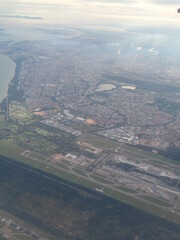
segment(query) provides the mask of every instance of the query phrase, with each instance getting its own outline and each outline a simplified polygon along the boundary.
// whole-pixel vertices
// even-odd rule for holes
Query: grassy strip
[[[73,171],[78,174],[84,176],[88,176],[83,172],[85,171],[81,171],[83,170],[77,168],[73,168]]]
[[[68,170],[70,168],[66,167],[68,166],[60,162],[56,162],[56,164],[55,165],[65,169]]]
[[[142,198],[152,202],[153,203],[157,204],[164,207],[170,207],[168,208],[174,207],[169,203],[164,201],[150,196],[141,196]]]
[[[2,222],[0,222],[0,228],[4,227],[6,224]]]
[[[128,152],[133,153],[135,155],[146,158],[149,157],[154,159],[152,160],[157,160],[158,162],[160,161],[162,163],[167,162],[171,164],[178,165],[180,165],[180,162],[169,158],[167,158],[161,155],[148,151],[143,150],[129,145],[125,144],[122,146],[122,150],[123,149]]]
[[[33,240],[35,238],[28,236],[27,236],[20,234],[15,234],[16,238],[18,238],[20,240]]]
[[[83,143],[84,142],[93,146],[97,148],[106,149],[116,148],[119,147],[119,142],[111,140],[107,138],[98,136],[91,134],[84,134],[83,136],[79,138],[79,141]]]
[[[102,183],[107,184],[111,184],[113,183],[109,181],[94,174],[91,174],[90,177],[95,180]]]
[[[136,191],[126,187],[122,186],[117,186],[116,188],[125,192],[134,194],[138,193]]]

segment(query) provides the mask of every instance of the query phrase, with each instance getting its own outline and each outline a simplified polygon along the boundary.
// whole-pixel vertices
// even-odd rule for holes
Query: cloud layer
[[[180,5],[176,0],[0,0],[0,15],[18,15],[40,17],[44,19],[44,23],[57,24],[74,24],[83,26],[92,25],[106,25],[113,26],[115,25],[122,28],[126,28],[136,26],[144,27],[145,26],[171,26],[180,27],[180,15],[177,14],[177,9]]]

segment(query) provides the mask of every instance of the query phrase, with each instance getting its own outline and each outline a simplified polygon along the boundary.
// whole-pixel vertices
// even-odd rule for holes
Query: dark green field
[[[10,213],[19,217],[25,221],[32,224],[41,229],[54,235],[53,240],[57,239],[68,240],[107,240],[111,239],[116,240],[132,240],[136,239],[141,240],[180,240],[180,230],[179,226],[171,223],[160,218],[153,216],[142,211],[98,194],[92,191],[84,189],[63,181],[60,181],[52,176],[25,166],[19,163],[14,162],[7,158],[1,157],[0,160],[0,207]]]

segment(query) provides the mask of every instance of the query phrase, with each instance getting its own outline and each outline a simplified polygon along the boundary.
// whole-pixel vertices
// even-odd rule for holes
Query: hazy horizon
[[[135,27],[155,27],[153,26],[164,28],[176,28],[180,27],[180,15],[177,14],[177,9],[179,5],[177,1],[163,0],[136,0],[138,1],[130,0],[112,0],[114,1],[106,0],[71,0],[67,1],[61,0],[60,1],[54,0],[50,1],[48,0],[44,1],[40,0],[36,1],[22,0],[14,0],[8,1],[2,0],[0,3],[1,24],[8,24],[12,21],[6,17],[19,16],[31,17],[25,21],[20,18],[13,21],[13,23],[36,24],[63,25],[75,27],[94,28],[94,25],[99,26],[113,27],[116,30],[123,30]],[[34,17],[42,18],[42,20],[36,19],[30,19]]]

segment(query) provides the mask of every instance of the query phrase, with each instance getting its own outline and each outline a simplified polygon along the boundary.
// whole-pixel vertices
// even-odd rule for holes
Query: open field
[[[128,193],[137,193],[137,192],[131,189],[124,186],[118,186],[117,189],[121,190]]]
[[[101,183],[108,184],[112,184],[112,182],[107,180],[107,179],[104,178],[99,176],[100,175],[94,174],[89,175],[91,176],[91,178],[96,180]]]
[[[22,234],[15,234],[15,238],[16,237],[20,240],[33,240],[33,237],[25,236],[20,235]]]
[[[60,162],[56,162],[55,164],[60,167],[65,169],[68,170],[68,169],[67,165]]]
[[[5,123],[5,114],[3,113],[0,114],[0,139],[4,140],[7,139],[7,140],[11,139],[13,143],[24,148],[27,148],[35,152],[38,152],[46,155],[50,155],[56,153],[57,153],[61,150],[63,153],[67,153],[71,150],[78,150],[79,148],[76,143],[74,138],[69,134],[52,127],[45,125],[40,122],[40,117],[34,115],[25,109],[23,105],[19,103],[11,103],[9,107],[9,121]]]
[[[85,172],[78,168],[73,168],[73,171],[78,174],[84,176],[86,176],[86,174],[84,173]]]
[[[101,137],[96,135],[88,134],[84,134],[83,136],[79,138],[79,141],[83,143],[84,142],[89,144],[93,146],[94,147],[100,148],[103,149],[110,149],[117,148],[120,144],[118,142]]]
[[[150,196],[143,196],[141,197],[152,202],[156,203],[160,205],[168,208],[169,207],[174,207],[169,203],[164,201]]]
[[[5,225],[5,223],[1,222],[0,223],[0,228],[4,227]]]
[[[160,164],[164,164],[164,162],[168,163],[169,164],[173,164],[179,166],[180,166],[180,162],[172,159],[167,158],[161,155],[148,151],[147,151],[137,148],[136,147],[125,144],[123,144],[121,148],[125,151],[132,153],[134,154],[132,155],[137,155],[138,157],[138,155],[145,158],[145,159],[149,157],[153,159],[152,160],[156,161],[156,163]]]
[[[33,114],[29,113],[22,105],[18,104],[10,104],[9,107],[9,115],[10,117],[13,121],[18,123],[19,124],[24,125],[28,125],[32,123],[33,121]]]

